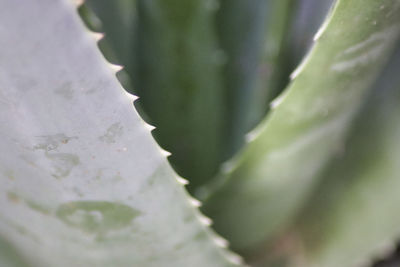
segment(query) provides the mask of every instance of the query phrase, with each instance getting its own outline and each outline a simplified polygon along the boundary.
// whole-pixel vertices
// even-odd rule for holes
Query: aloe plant
[[[394,250],[400,238],[399,193],[400,152],[397,140],[399,132],[400,5],[400,0],[297,0],[206,0],[89,0],[85,3],[68,0],[0,0],[0,183],[0,267],[88,266],[267,266],[303,267],[372,266],[376,260],[382,265]]]

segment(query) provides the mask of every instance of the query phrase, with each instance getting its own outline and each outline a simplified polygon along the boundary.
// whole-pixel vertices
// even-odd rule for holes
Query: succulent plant
[[[57,267],[194,266],[320,267],[397,266],[396,245],[400,238],[400,144],[397,140],[400,134],[400,0],[89,0],[85,2],[66,0],[0,0],[0,267]]]

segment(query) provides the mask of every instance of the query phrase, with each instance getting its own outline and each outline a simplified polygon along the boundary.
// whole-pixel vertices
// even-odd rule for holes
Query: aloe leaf
[[[227,59],[226,63],[223,67],[225,93],[227,104],[227,113],[228,111],[226,137],[228,140],[226,156],[230,157],[240,148],[243,143],[245,134],[254,126],[254,120],[251,118],[252,114],[263,108],[259,107],[253,100],[256,99],[256,87],[254,83],[259,71],[260,59],[263,51],[266,27],[268,1],[262,0],[219,0],[219,7],[216,17],[216,23],[220,46],[226,54]],[[265,105],[265,103],[260,103],[260,105]]]
[[[335,0],[300,0],[297,5],[297,9],[294,15],[292,26],[290,30],[290,35],[288,44],[290,52],[290,64],[297,64],[308,50],[309,50],[313,43],[313,39],[318,30],[329,12],[330,8],[332,8]]]
[[[286,60],[283,55],[288,54],[285,48],[291,20],[291,15],[296,8],[293,0],[274,1],[256,0],[220,0],[220,6],[217,13],[217,27],[221,48],[226,52],[227,62],[224,66],[224,77],[228,107],[228,141],[229,139],[227,156],[232,156],[243,144],[245,134],[253,128],[265,115],[272,96],[276,95],[277,89],[281,84],[281,80],[286,81],[287,77],[282,78],[285,74]]]
[[[280,1],[269,1],[268,8],[268,18],[266,22],[265,37],[265,43],[256,81],[256,85],[255,94],[252,100],[250,119],[252,127],[256,126],[269,110],[269,104],[288,84],[290,80],[289,75],[298,64],[309,49],[312,43],[313,36],[318,29],[327,13],[333,0],[302,0],[298,1],[288,0]]]
[[[0,47],[0,152],[0,222],[1,252],[10,255],[4,248],[12,248],[31,266],[96,266],[233,266],[237,259],[222,248],[227,244],[204,226],[210,222],[194,208],[198,203],[188,197],[178,178],[169,165],[163,152],[153,140],[148,126],[133,109],[132,100],[119,84],[109,63],[104,60],[96,45],[96,35],[86,31],[71,1],[35,0],[0,1]],[[0,261],[1,266],[10,263],[2,257]],[[15,266],[24,266],[12,260]]]
[[[221,160],[223,148],[223,129],[225,106],[223,96],[223,89],[221,77],[221,66],[223,58],[221,52],[217,47],[217,42],[214,30],[213,17],[217,6],[215,1],[193,0],[156,0],[152,1],[144,0],[138,0],[138,29],[136,55],[136,63],[138,67],[132,79],[140,97],[139,103],[150,119],[150,123],[158,127],[153,134],[163,148],[172,152],[170,160],[180,175],[191,180],[192,189],[204,183],[214,175]]]
[[[316,38],[316,42],[312,50],[292,76],[293,82],[272,104],[273,111],[249,136],[249,144],[233,162],[228,163],[214,192],[208,199],[204,209],[207,214],[214,218],[217,231],[232,241],[235,249],[245,250],[257,245],[265,239],[271,238],[288,225],[308,197],[318,180],[317,178],[323,168],[333,155],[340,152],[339,148],[346,136],[348,127],[361,105],[369,88],[388,57],[400,32],[400,5],[398,0],[371,1],[359,0],[350,1],[339,0]]]
[[[264,88],[259,90],[264,90],[264,97],[259,99],[263,102],[263,110],[260,111],[259,118],[263,118],[268,109],[268,105],[274,97],[276,97],[286,86],[289,80],[290,69],[289,67],[291,52],[288,45],[288,41],[290,30],[293,25],[293,18],[298,5],[297,1],[291,0],[285,0],[281,1],[271,1],[270,4],[269,17],[267,22],[266,37],[266,41],[264,49],[264,53],[262,63],[262,67],[266,69],[265,71],[267,72],[265,76],[260,76],[256,86]]]
[[[398,119],[400,115],[400,79],[398,73],[400,66],[400,45],[397,53],[379,82],[357,121],[350,139],[346,143],[343,155],[334,161],[324,173],[324,181],[317,187],[316,194],[311,200],[306,211],[301,217],[300,222],[289,234],[293,236],[301,249],[291,252],[306,266],[330,267],[343,266],[366,266],[375,260],[383,257],[395,249],[396,243],[400,238],[400,214],[398,210],[400,199],[400,146],[398,141],[400,134],[400,124]],[[391,7],[386,7],[388,13]],[[299,266],[297,261],[293,266]]]

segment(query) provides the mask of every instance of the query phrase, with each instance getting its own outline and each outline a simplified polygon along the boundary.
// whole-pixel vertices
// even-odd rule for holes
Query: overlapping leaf
[[[400,81],[398,73],[400,66],[400,48],[396,55],[377,85],[357,120],[351,138],[347,141],[343,154],[325,171],[324,180],[317,188],[316,195],[312,198],[304,215],[300,217],[300,222],[290,233],[298,243],[298,251],[292,251],[291,258],[296,258],[303,261],[303,266],[333,267],[340,266],[358,266],[369,263],[389,253],[395,248],[396,242],[400,237],[400,215],[398,211],[398,206],[400,202],[400,146],[398,141],[400,134]],[[298,262],[292,266],[299,266]]]
[[[339,0],[323,27],[316,37],[317,41],[310,53],[292,76],[293,80],[289,88],[272,104],[273,110],[268,117],[249,137],[249,143],[235,161],[228,163],[214,194],[209,197],[205,211],[217,220],[215,226],[218,231],[233,241],[235,248],[244,250],[257,244],[266,238],[273,236],[286,227],[312,191],[323,168],[333,155],[340,153],[340,148],[347,133],[348,127],[361,105],[367,92],[389,55],[400,32],[400,2],[396,0],[373,1],[357,0],[351,1]]]

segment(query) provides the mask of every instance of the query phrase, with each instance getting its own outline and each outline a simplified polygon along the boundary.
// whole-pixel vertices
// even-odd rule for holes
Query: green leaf
[[[293,81],[287,90],[274,101],[270,115],[249,136],[249,144],[234,161],[227,164],[215,191],[208,199],[204,211],[215,220],[215,227],[217,231],[232,241],[234,248],[244,250],[257,245],[264,240],[272,238],[289,224],[311,192],[318,180],[318,175],[332,156],[340,152],[339,148],[346,136],[348,127],[361,105],[369,88],[392,50],[393,45],[400,33],[400,5],[398,0],[371,1],[361,0],[339,0],[323,27],[316,37],[316,42],[312,50],[292,76]]]
[[[330,9],[333,8],[335,0],[300,0],[296,11],[292,20],[292,22],[288,44],[289,48],[288,48],[290,55],[290,67],[294,68],[293,64],[297,65],[298,63],[304,55],[311,47],[313,42],[313,38],[323,22],[327,15],[330,14]]]
[[[291,53],[289,43],[290,32],[293,25],[295,12],[298,7],[298,1],[290,0],[283,0],[281,1],[271,1],[270,4],[269,16],[267,24],[266,36],[266,40],[262,62],[262,67],[266,69],[266,76],[258,76],[257,86],[260,87],[259,91],[264,90],[264,96],[258,100],[263,102],[263,109],[258,113],[259,120],[265,116],[268,106],[272,99],[275,97],[287,86],[291,69],[290,62]]]
[[[284,55],[288,55],[287,46],[287,38],[292,15],[296,5],[290,0],[275,1],[255,0],[220,0],[220,6],[217,13],[217,28],[221,46],[227,56],[227,62],[224,66],[224,77],[226,94],[228,105],[228,129],[227,138],[229,142],[227,154],[230,158],[243,145],[245,134],[251,130],[264,116],[268,108],[268,104],[273,96],[277,94],[279,86],[282,90],[282,82],[287,81],[286,59]]]
[[[292,252],[291,258],[297,257],[303,260],[302,266],[328,267],[345,266],[366,266],[374,260],[390,253],[395,249],[396,243],[400,237],[400,215],[398,208],[400,201],[400,146],[399,142],[400,130],[400,80],[398,71],[400,67],[400,45],[396,55],[377,85],[357,120],[351,137],[346,143],[342,156],[335,160],[324,173],[322,183],[317,187],[316,194],[311,200],[305,212],[300,218],[300,222],[290,232],[302,249]],[[390,13],[390,7],[385,7],[386,11]],[[297,261],[291,266],[299,266]]]
[[[257,76],[255,82],[255,93],[251,101],[251,105],[247,107],[250,111],[250,118],[252,128],[256,126],[269,110],[270,102],[288,85],[290,73],[295,69],[312,44],[313,36],[318,29],[332,4],[332,0],[302,0],[298,1],[288,0],[280,1],[268,1],[268,17],[266,21],[265,38],[265,42]]]
[[[266,27],[268,1],[262,0],[219,0],[220,6],[216,15],[216,26],[221,48],[226,53],[227,61],[223,68],[225,93],[228,115],[226,129],[227,148],[226,157],[231,157],[243,144],[245,134],[254,126],[256,119],[252,119],[253,114],[264,108],[260,107],[253,101],[259,93],[255,91],[256,87],[254,82],[260,71],[260,59],[263,51]],[[265,106],[264,102],[259,104]]]
[[[12,245],[0,236],[0,263],[2,267],[27,267],[29,266],[21,256],[15,249]]]
[[[154,132],[155,137],[162,147],[172,153],[170,160],[180,175],[190,180],[193,189],[209,180],[216,172],[221,161],[223,148],[223,128],[225,108],[221,75],[221,67],[223,56],[218,48],[213,26],[213,18],[216,6],[216,1],[192,0],[183,1],[179,0],[138,0],[138,28],[136,58],[138,67],[132,79],[140,97],[139,103],[150,119],[150,123],[158,127]]]
[[[209,222],[193,207],[197,202],[188,198],[176,175],[168,164],[164,153],[153,140],[148,126],[133,109],[132,98],[125,92],[116,79],[110,64],[106,62],[97,48],[94,36],[86,30],[70,1],[36,0],[0,1],[0,47],[0,152],[0,222],[1,252],[10,255],[9,259],[0,257],[0,266],[24,266],[15,261],[6,262],[13,257],[5,248],[15,251],[31,266],[108,266],[231,266],[237,264],[237,259],[222,248],[226,244],[205,226]]]

